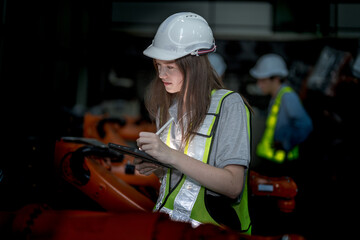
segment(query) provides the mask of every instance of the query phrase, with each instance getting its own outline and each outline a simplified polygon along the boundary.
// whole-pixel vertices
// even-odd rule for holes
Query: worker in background
[[[255,66],[250,71],[250,75],[257,80],[257,85],[265,95],[271,95],[265,129],[262,137],[256,148],[256,153],[259,158],[268,160],[260,164],[261,171],[268,175],[289,175],[287,166],[292,165],[291,162],[299,158],[299,144],[305,141],[313,129],[312,121],[302,104],[296,92],[289,86],[285,82],[288,72],[286,64],[282,57],[276,54],[270,53],[259,58]]]
[[[173,167],[165,168],[135,159],[136,169],[141,173],[146,175],[154,173],[163,178],[158,200],[153,211],[168,213],[172,220],[190,222],[195,227],[202,223],[210,223],[224,225],[236,230],[250,234],[251,226],[247,202],[247,188],[246,179],[247,171],[250,161],[250,115],[249,108],[238,93],[226,90],[220,78],[210,64],[207,54],[214,51],[216,47],[212,32],[206,20],[197,14],[188,12],[183,12],[169,16],[160,26],[152,43],[143,53],[152,59],[157,73],[150,86],[145,102],[150,114],[156,121],[158,128],[170,123],[161,133],[141,132],[137,141],[138,147],[158,160]]]

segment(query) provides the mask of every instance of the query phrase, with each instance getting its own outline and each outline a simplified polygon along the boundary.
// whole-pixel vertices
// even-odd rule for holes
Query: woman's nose
[[[159,79],[160,78],[164,78],[168,75],[167,74],[164,68],[159,67],[158,70]]]

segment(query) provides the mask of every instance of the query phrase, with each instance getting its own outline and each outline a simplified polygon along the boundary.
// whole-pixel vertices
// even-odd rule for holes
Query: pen
[[[168,121],[169,122],[167,122],[154,134],[158,135],[171,123],[174,119],[172,116]],[[141,150],[142,152],[142,150],[139,146],[139,150]]]
[[[156,133],[156,135],[158,135],[171,123],[174,119],[172,116],[169,120],[169,121],[166,122]]]

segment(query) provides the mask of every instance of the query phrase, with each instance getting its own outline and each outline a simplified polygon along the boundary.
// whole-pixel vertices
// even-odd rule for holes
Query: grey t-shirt
[[[220,115],[211,150],[209,161],[210,165],[222,168],[230,164],[241,165],[248,168],[250,163],[250,145],[247,124],[247,118],[245,106],[241,96],[236,92],[225,97],[222,104]],[[173,188],[180,179],[182,173],[175,169],[172,171],[171,180],[171,188]],[[173,105],[169,111],[173,113],[177,106]],[[219,195],[215,193],[209,193],[213,195]],[[171,128],[175,130],[175,128]]]

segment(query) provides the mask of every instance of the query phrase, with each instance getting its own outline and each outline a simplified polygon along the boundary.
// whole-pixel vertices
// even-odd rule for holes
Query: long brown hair
[[[178,100],[178,118],[180,119],[179,123],[182,130],[182,138],[183,142],[189,141],[192,137],[194,132],[198,130],[202,123],[205,117],[209,107],[211,99],[211,91],[214,89],[223,89],[225,87],[220,77],[216,74],[209,61],[207,55],[195,56],[187,55],[187,56],[174,60],[177,66],[183,75],[184,79],[180,92],[173,94],[167,93],[162,82],[158,75],[152,80],[145,96],[145,105],[152,119],[159,117],[159,126],[162,126],[166,122],[169,117],[168,111],[174,100]],[[154,62],[155,70],[157,67]],[[185,122],[187,126],[183,126]]]

